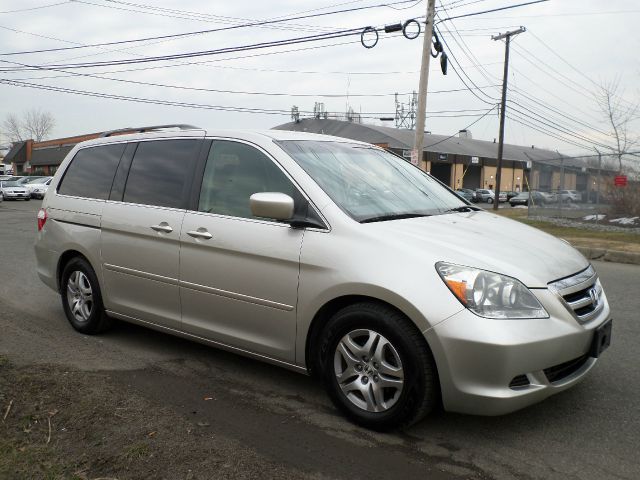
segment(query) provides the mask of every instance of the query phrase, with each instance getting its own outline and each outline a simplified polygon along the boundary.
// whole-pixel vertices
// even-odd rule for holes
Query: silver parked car
[[[26,187],[22,184],[17,181],[9,180],[2,180],[0,183],[0,196],[2,196],[3,200],[16,200],[21,199],[26,200],[30,200],[30,194]]]
[[[37,216],[36,267],[41,280],[61,295],[64,311],[73,328],[88,335],[105,331],[118,318],[320,377],[335,405],[358,424],[380,430],[402,427],[419,420],[441,402],[448,411],[497,416],[519,409],[575,385],[592,369],[611,338],[610,308],[596,272],[584,257],[565,242],[533,228],[471,206],[426,173],[378,147],[345,139],[287,131],[241,132],[167,129],[158,132],[111,136],[78,144],[59,167]]]

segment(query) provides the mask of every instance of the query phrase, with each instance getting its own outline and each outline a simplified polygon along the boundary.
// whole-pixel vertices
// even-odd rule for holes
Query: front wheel
[[[337,313],[328,323],[321,341],[321,353],[325,386],[333,403],[353,421],[367,428],[383,431],[406,427],[418,421],[431,411],[438,402],[439,394],[436,370],[432,355],[424,338],[417,328],[402,314],[387,306],[373,303],[360,303],[345,308]]]
[[[493,203],[493,199],[489,197],[487,200],[488,205],[489,204],[492,204]]]
[[[106,314],[103,305],[100,288],[94,271],[88,262],[82,258],[76,257],[68,262],[65,266],[61,278],[61,293],[63,308],[68,320],[74,329],[85,334],[96,334],[104,331],[111,327],[112,321]]]

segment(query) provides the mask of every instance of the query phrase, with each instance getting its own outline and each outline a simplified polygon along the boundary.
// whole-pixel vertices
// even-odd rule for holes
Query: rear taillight
[[[47,214],[46,209],[42,208],[38,211],[37,218],[37,223],[38,231],[41,231],[45,224],[47,220]]]

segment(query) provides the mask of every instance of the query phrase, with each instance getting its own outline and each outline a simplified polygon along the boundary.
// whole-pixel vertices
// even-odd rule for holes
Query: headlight
[[[485,318],[504,319],[548,318],[549,316],[545,309],[527,287],[514,278],[483,270],[440,262],[436,266],[437,271],[450,290],[463,305],[477,315]]]

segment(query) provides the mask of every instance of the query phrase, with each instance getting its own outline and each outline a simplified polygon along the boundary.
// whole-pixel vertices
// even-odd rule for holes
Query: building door
[[[452,165],[448,163],[438,163],[432,162],[430,172],[432,176],[433,176],[445,184],[451,187],[451,170]]]
[[[481,175],[482,167],[478,165],[470,165],[466,170],[463,181],[463,188],[474,189],[481,188]]]

